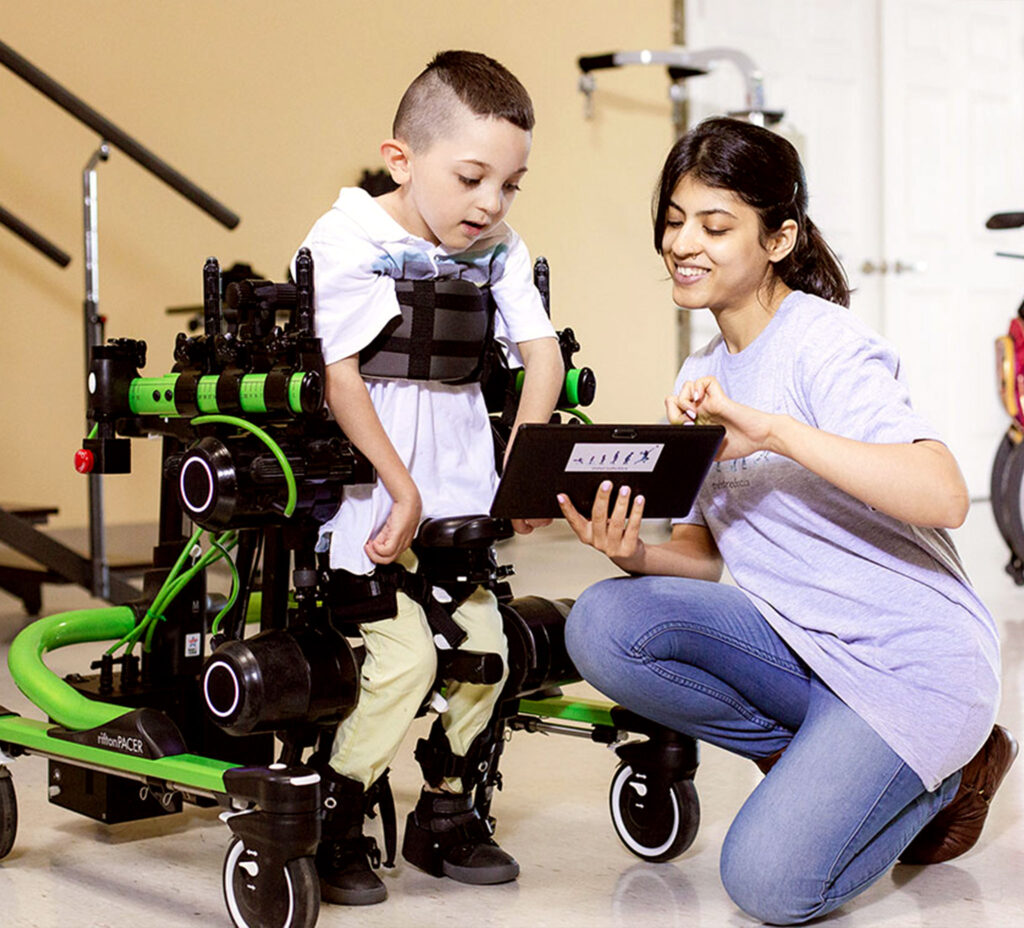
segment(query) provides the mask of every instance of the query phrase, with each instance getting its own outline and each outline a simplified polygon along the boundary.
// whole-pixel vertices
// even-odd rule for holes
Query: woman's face
[[[758,292],[770,278],[773,253],[773,238],[762,244],[758,213],[731,191],[708,186],[686,175],[675,186],[666,214],[662,246],[663,258],[672,278],[674,301],[679,307],[689,309],[709,308],[714,312],[758,306]]]

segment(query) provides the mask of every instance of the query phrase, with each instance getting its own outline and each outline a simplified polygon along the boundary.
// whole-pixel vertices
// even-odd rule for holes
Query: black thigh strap
[[[403,592],[423,608],[431,631],[442,636],[451,648],[457,648],[468,636],[451,616],[462,600],[454,599],[449,603],[442,603],[433,595],[433,585],[425,576],[410,572],[398,564],[378,565],[372,575],[355,575],[343,570],[329,570],[326,586],[329,608],[339,621],[361,623],[393,618],[397,614],[396,591]]]

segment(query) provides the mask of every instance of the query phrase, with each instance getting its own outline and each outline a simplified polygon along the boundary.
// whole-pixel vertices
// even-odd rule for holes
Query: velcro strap
[[[468,757],[455,755],[446,744],[442,746],[432,739],[418,739],[414,751],[414,758],[420,765],[426,782],[436,788],[445,778],[467,778],[470,773],[475,771]],[[446,810],[451,813],[467,811],[464,807]],[[456,798],[460,802],[465,802],[466,793]],[[469,794],[469,807],[472,808],[472,796]],[[434,798],[435,805],[438,800]]]
[[[436,292],[432,281],[412,281],[413,291],[411,329],[408,347],[409,351],[408,371],[410,379],[424,380],[429,379],[430,373],[436,302]]]
[[[452,619],[452,613],[459,604],[456,600],[444,605],[433,595],[433,585],[426,577],[402,569],[396,576],[397,588],[421,605],[425,612],[428,625],[435,634],[441,635],[451,648],[456,648],[466,639],[467,633]]]
[[[328,605],[333,615],[343,622],[363,623],[393,618],[397,613],[396,591],[398,587],[395,571],[389,571],[386,566],[377,568],[373,575],[356,575],[341,569],[329,570],[327,588]]]
[[[423,608],[430,629],[436,635],[441,635],[451,648],[457,648],[468,636],[451,615],[466,597],[457,598],[443,605],[433,594],[433,583],[423,575],[411,573],[399,564],[377,565],[373,575],[356,575],[340,569],[330,570],[327,579],[328,603],[333,615],[342,622],[370,622],[393,618],[397,613],[396,591],[401,591]]]
[[[397,844],[397,833],[396,810],[387,769],[367,791],[367,806],[366,810],[368,817],[374,818],[374,808],[379,808],[380,812],[385,852],[384,867],[389,869],[394,867]]]

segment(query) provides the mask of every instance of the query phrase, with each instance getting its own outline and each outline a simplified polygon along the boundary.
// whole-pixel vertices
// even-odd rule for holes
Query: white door
[[[883,246],[875,260],[885,260],[883,332],[899,346],[918,409],[944,433],[965,472],[972,497],[988,496],[989,473],[996,445],[1008,422],[996,393],[993,341],[1005,331],[1024,290],[1024,263],[995,257],[995,249],[1020,250],[1021,233],[986,231],[984,222],[993,212],[1024,209],[1024,68],[1022,62],[1024,3],[1017,0],[886,0],[882,3],[883,145]]]

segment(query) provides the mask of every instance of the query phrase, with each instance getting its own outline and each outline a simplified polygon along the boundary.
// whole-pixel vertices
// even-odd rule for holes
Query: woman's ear
[[[769,261],[775,263],[779,262],[791,253],[796,243],[798,231],[797,223],[792,219],[786,219],[777,231],[768,236],[766,245]]]
[[[390,138],[381,143],[380,150],[386,167],[393,181],[400,186],[408,182],[410,174],[411,151],[406,143],[398,139]]]

